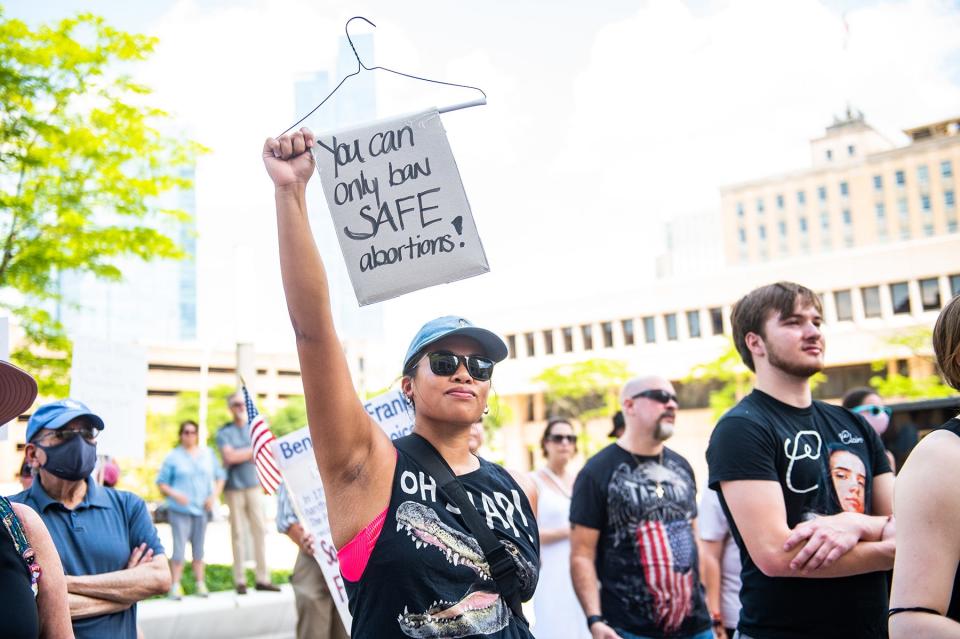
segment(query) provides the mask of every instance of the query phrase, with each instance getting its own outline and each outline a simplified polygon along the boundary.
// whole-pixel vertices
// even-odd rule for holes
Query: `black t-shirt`
[[[500,596],[481,548],[462,520],[457,509],[445,501],[434,478],[403,451],[399,449],[391,497],[383,527],[359,582],[344,581],[353,618],[352,639],[421,638],[452,639],[482,637],[502,639],[533,639],[530,630],[513,616],[506,601]],[[535,518],[527,497],[505,469],[480,458],[480,469],[457,477],[482,517],[510,552],[518,568],[522,601],[530,600],[536,588],[539,566],[539,537]]]
[[[802,409],[787,405],[756,389],[722,417],[712,434],[707,452],[710,487],[717,490],[742,558],[740,631],[752,637],[786,639],[839,637],[848,638],[886,637],[887,588],[884,571],[830,579],[782,577],[774,578],[764,575],[750,558],[720,488],[720,481],[768,480],[780,483],[786,508],[787,524],[790,528],[815,516],[836,514],[844,510],[872,514],[872,478],[891,471],[882,443],[874,430],[862,418],[843,408],[817,401]]]
[[[577,477],[572,497],[570,523],[600,530],[595,566],[601,586],[601,607],[603,615],[611,626],[634,634],[660,638],[692,635],[710,628],[710,621],[698,572],[698,557],[692,522],[696,516],[696,487],[693,470],[684,457],[664,447],[662,463],[659,456],[634,456],[616,444],[611,444],[589,460]]]

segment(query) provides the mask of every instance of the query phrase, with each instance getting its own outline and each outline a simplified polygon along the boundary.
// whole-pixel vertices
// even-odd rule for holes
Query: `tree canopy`
[[[584,421],[597,417],[610,416],[617,410],[619,389],[630,377],[626,363],[621,361],[597,358],[569,364],[561,364],[544,370],[534,381],[542,382],[546,387],[546,398],[549,416],[572,418]]]
[[[144,103],[151,91],[123,72],[132,64],[149,58],[157,40],[111,28],[102,18],[87,13],[33,29],[20,20],[6,19],[0,6],[0,132],[0,288],[3,306],[16,317],[29,341],[13,351],[12,358],[37,376],[44,394],[65,392],[70,361],[70,343],[51,309],[63,299],[58,282],[61,273],[74,271],[109,280],[120,280],[119,259],[131,256],[145,260],[183,257],[177,243],[164,232],[163,225],[189,218],[184,211],[161,207],[158,198],[167,191],[192,187],[183,171],[203,149],[198,144],[169,135],[160,128],[171,119],[165,112]]]

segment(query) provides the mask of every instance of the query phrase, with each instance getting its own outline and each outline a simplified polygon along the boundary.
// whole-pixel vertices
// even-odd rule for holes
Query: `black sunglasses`
[[[451,376],[457,371],[463,362],[469,375],[477,381],[489,381],[492,377],[494,362],[488,358],[476,355],[458,355],[453,353],[440,351],[427,354],[430,368],[435,375],[442,376]]]
[[[65,443],[74,439],[75,437],[80,436],[85,440],[91,443],[95,442],[100,430],[96,428],[68,429],[57,429],[47,436],[52,439],[61,443]]]
[[[666,404],[672,401],[678,404],[678,399],[676,395],[660,389],[643,390],[630,398],[635,399],[642,397],[652,400],[662,404]]]
[[[559,444],[565,442],[572,444],[576,444],[578,438],[574,435],[550,434],[546,439],[550,442]]]

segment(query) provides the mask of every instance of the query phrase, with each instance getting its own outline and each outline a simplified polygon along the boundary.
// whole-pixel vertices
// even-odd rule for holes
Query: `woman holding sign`
[[[350,602],[353,639],[392,637],[458,638],[488,636],[504,639],[532,638],[518,605],[519,600],[528,600],[536,589],[539,548],[531,482],[469,453],[469,429],[485,411],[494,365],[506,357],[508,349],[498,336],[459,317],[443,317],[424,324],[411,343],[403,363],[402,391],[416,412],[415,443],[434,457],[414,452],[402,441],[395,447],[359,402],[332,318],[325,270],[310,229],[306,208],[305,186],[314,172],[314,135],[305,128],[298,132],[267,140],[262,151],[266,169],[275,186],[281,269],[287,304],[297,341],[311,436],[327,498],[331,529]],[[457,480],[443,479],[451,471]]]

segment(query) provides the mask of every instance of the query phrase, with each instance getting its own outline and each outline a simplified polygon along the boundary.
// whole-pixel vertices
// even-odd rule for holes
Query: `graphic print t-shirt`
[[[391,497],[384,525],[359,582],[344,581],[353,618],[352,639],[419,638],[451,639],[486,637],[501,639],[533,639],[530,630],[513,616],[506,601],[499,594],[480,546],[463,522],[456,507],[447,503],[433,477],[403,451],[399,449]],[[480,458],[480,469],[458,477],[481,516],[511,554],[520,577],[522,601],[530,600],[536,588],[539,565],[539,541],[537,525],[525,493],[503,468]]]
[[[718,491],[743,561],[739,630],[747,635],[783,639],[806,637],[886,637],[887,586],[884,572],[829,579],[768,577],[760,571],[750,557],[724,499],[719,482],[742,480],[768,480],[780,483],[784,500],[789,528],[818,515],[833,515],[845,510],[871,515],[873,477],[891,472],[884,449],[875,431],[861,418],[842,408],[817,401],[802,409],[787,405],[756,389],[721,419],[712,434],[707,452],[710,487]]]
[[[665,447],[662,466],[659,457],[634,456],[616,444],[611,444],[588,461],[576,480],[571,505],[570,522],[600,531],[596,559],[596,568],[601,587],[601,609],[610,626],[639,635],[659,638],[692,635],[710,628],[710,621],[698,572],[698,554],[691,521],[696,517],[696,487],[693,470],[685,458]]]

